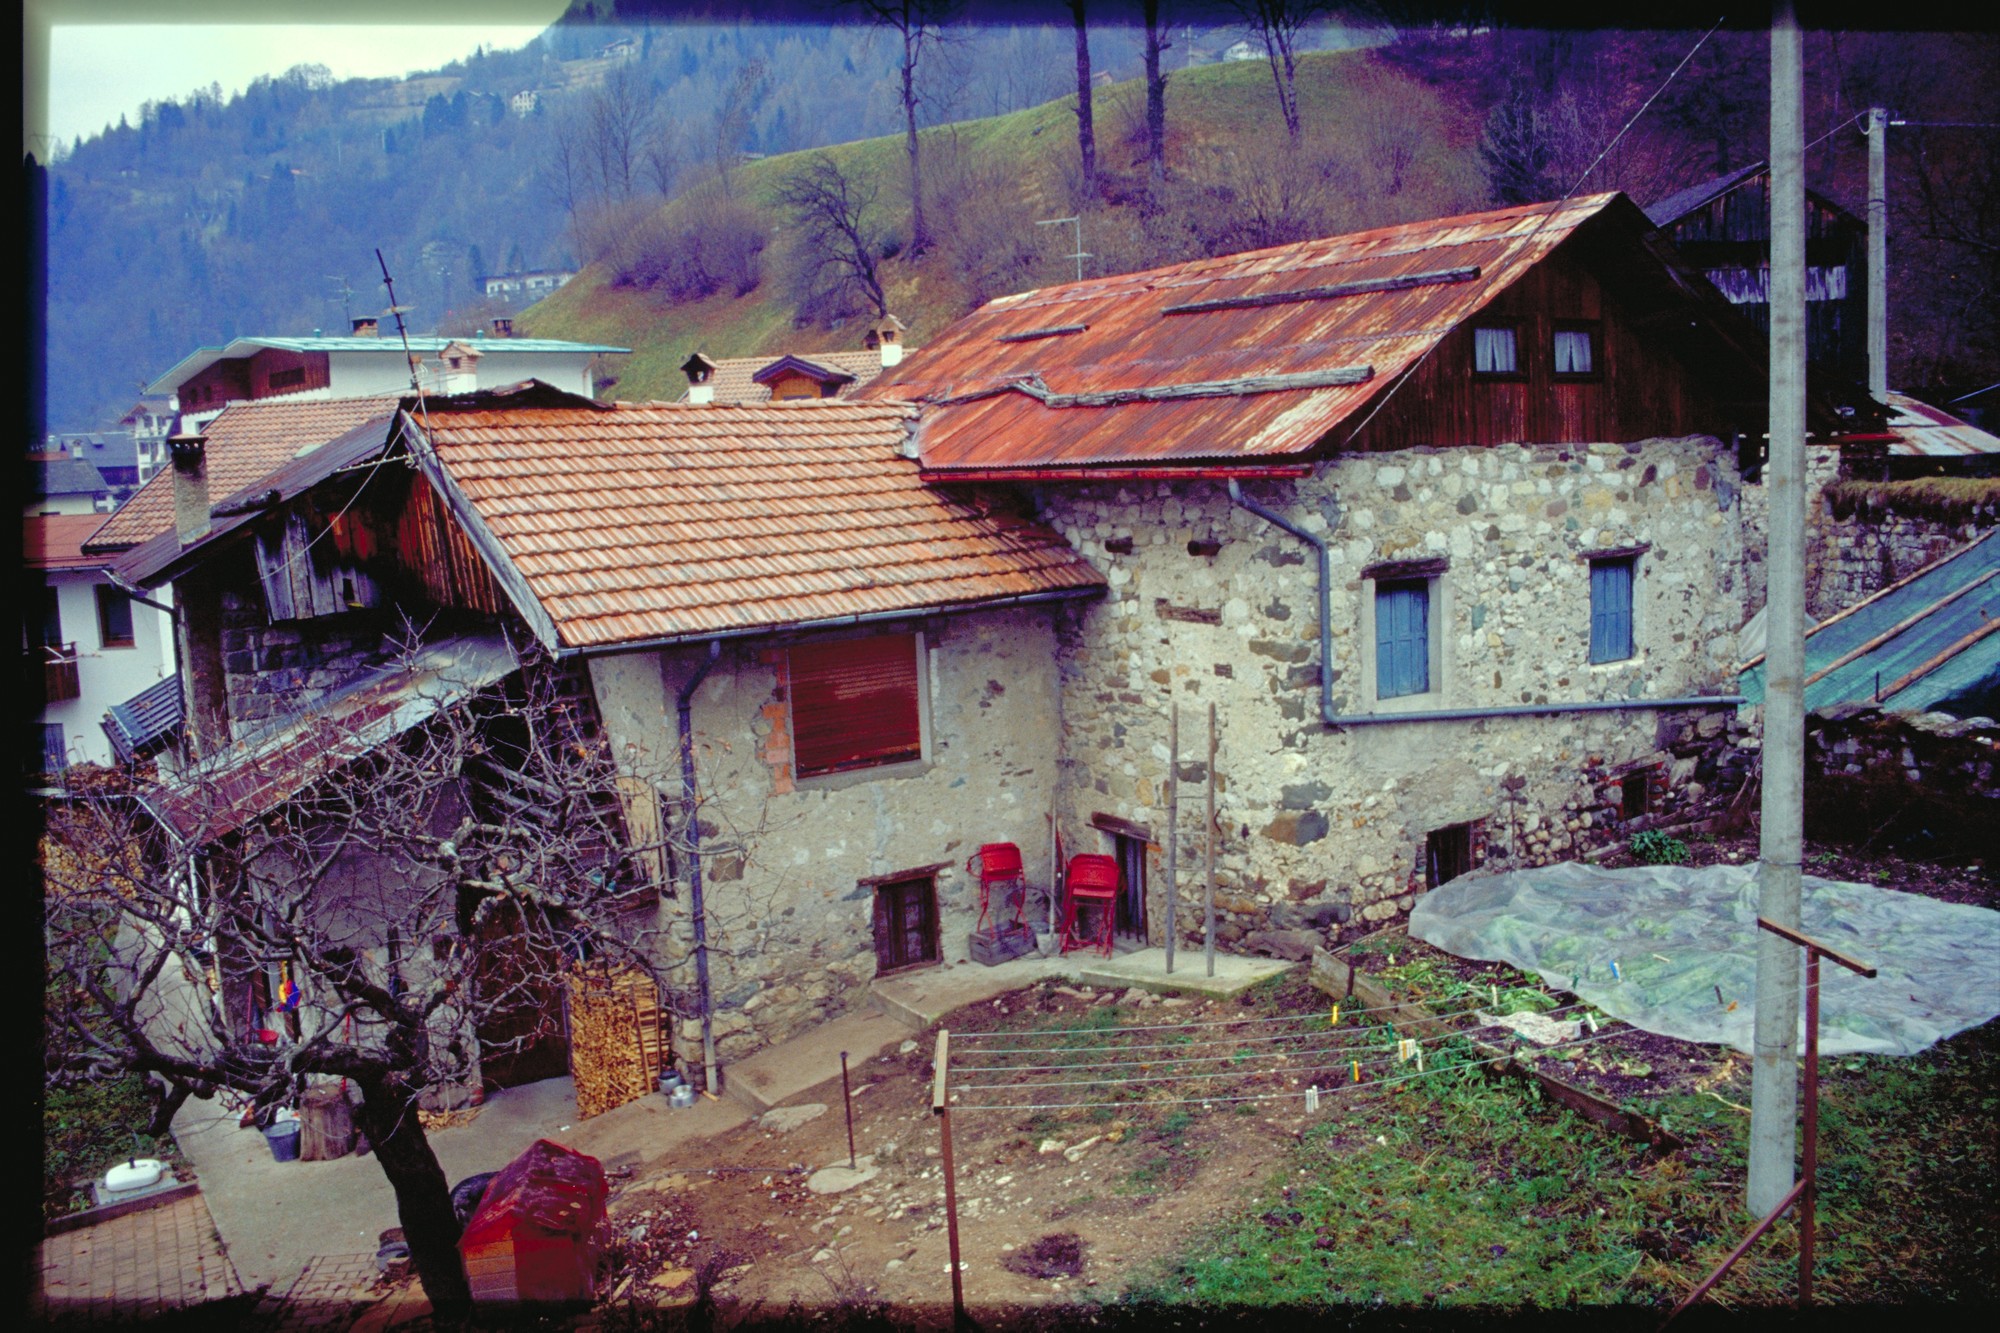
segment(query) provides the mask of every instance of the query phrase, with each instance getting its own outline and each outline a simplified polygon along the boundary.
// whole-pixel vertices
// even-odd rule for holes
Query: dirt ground
[[[628,1270],[620,1299],[656,1305],[694,1300],[705,1265],[718,1303],[746,1314],[845,1303],[887,1303],[904,1318],[924,1306],[946,1318],[951,1294],[939,1120],[931,1110],[931,1040],[854,1071],[855,1150],[873,1176],[841,1194],[817,1194],[806,1188],[810,1168],[848,1163],[848,1147],[837,1078],[799,1100],[824,1104],[827,1111],[793,1129],[773,1129],[754,1122],[714,1143],[707,1161],[626,1183],[613,1198],[614,1264]],[[1300,1100],[1214,1105],[1204,1113],[1163,1117],[1157,1109],[1031,1112],[960,1110],[952,1115],[965,1297],[983,1311],[1025,1311],[1116,1293],[1124,1278],[1172,1255],[1191,1233],[1241,1196],[1256,1196],[1276,1146],[1294,1143],[1305,1122]],[[954,1014],[954,1033],[1035,1023],[1062,1027],[1116,1002],[1143,1008],[1146,1022],[1215,1022],[1252,1013],[1236,1002],[1167,999],[1082,987],[1040,985]],[[1229,1090],[1263,1089],[1270,1080],[1252,1080]]]
[[[791,1128],[754,1122],[708,1145],[706,1156],[614,1185],[610,1315],[713,1300],[724,1320],[773,1316],[790,1308],[894,1306],[899,1320],[946,1323],[951,1296],[939,1120],[931,1110],[931,1034],[853,1071],[854,1146],[867,1178],[839,1193],[816,1193],[806,1184],[815,1170],[849,1161],[838,1078],[797,1100],[827,1108]],[[1308,1122],[1301,1098],[1231,1103],[1221,1097],[1295,1090],[1299,1080],[1262,1067],[1240,1079],[1201,1084],[1219,1099],[1207,1106],[981,1111],[968,1090],[953,1117],[965,1300],[988,1320],[1011,1312],[1028,1321],[1111,1295],[1178,1252],[1200,1228],[1241,1204],[1264,1202],[1271,1171]],[[1315,1012],[1325,999],[1305,983],[1302,970],[1253,1002],[1171,998],[1044,983],[953,1014],[953,1033],[1087,1026],[1117,1016],[1122,1023],[1210,1023],[1214,1033],[1245,1037],[1269,1014]],[[1543,1068],[1622,1105],[1729,1085],[1742,1063],[1732,1052],[1625,1029],[1565,1059],[1546,1058]],[[1349,956],[1372,972],[1416,969],[1455,1009],[1464,1007],[1462,989],[1540,987],[1504,965],[1466,962],[1396,935],[1394,925]],[[1814,853],[1807,870],[1992,906],[2000,896],[1986,871]],[[1754,842],[1724,840],[1691,844],[1694,862],[1755,859]],[[1344,1112],[1365,1130],[1370,1099],[1355,1097]],[[1397,991],[1425,1003],[1424,986],[1399,985]]]

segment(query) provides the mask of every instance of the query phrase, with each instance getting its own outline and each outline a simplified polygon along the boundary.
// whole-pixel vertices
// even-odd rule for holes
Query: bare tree
[[[99,782],[51,809],[45,851],[48,1077],[57,1083],[139,1072],[167,1082],[167,1116],[188,1097],[235,1096],[266,1110],[294,1096],[307,1079],[347,1079],[361,1094],[355,1115],[393,1189],[415,1269],[440,1316],[460,1315],[470,1303],[448,1184],[416,1112],[427,1097],[478,1078],[480,1069],[538,1035],[534,1022],[497,1036],[489,1019],[522,1014],[559,1024],[547,999],[573,975],[578,956],[639,968],[660,982],[656,820],[650,844],[631,837],[619,794],[633,782],[585,732],[551,672],[531,667],[383,744],[323,719],[282,747],[221,767],[190,763],[168,780]],[[248,791],[284,792],[282,802],[245,804]]]
[[[595,167],[599,190],[605,196],[619,201],[631,197],[635,171],[640,164],[652,111],[649,100],[630,69],[622,65],[609,76],[591,100],[587,116],[588,140],[591,160]]]
[[[779,189],[778,200],[789,209],[797,229],[793,239],[796,276],[808,304],[845,304],[864,298],[878,314],[887,314],[887,300],[877,268],[883,239],[873,215],[877,191],[850,181],[830,155],[817,153]]]
[[[1303,29],[1324,17],[1332,8],[1332,0],[1229,0],[1230,6],[1263,45],[1276,90],[1281,111],[1290,140],[1296,144],[1302,134],[1295,73],[1296,43]]]
[[[1171,45],[1168,39],[1169,27],[1162,21],[1160,0],[1141,0],[1145,29],[1145,65],[1147,152],[1150,178],[1156,185],[1164,180],[1166,127],[1164,95],[1169,77],[1162,67],[1162,55]]]
[[[922,98],[918,72],[923,59],[943,42],[943,25],[957,13],[957,0],[851,0],[871,22],[893,30],[901,44],[899,101],[904,113],[911,210],[910,252],[915,257],[928,248],[929,238],[923,210],[923,188],[917,120]]]
[[[1078,142],[1084,186],[1094,191],[1097,185],[1097,174],[1091,60],[1087,33],[1086,0],[1066,0],[1074,24],[1077,98]]]

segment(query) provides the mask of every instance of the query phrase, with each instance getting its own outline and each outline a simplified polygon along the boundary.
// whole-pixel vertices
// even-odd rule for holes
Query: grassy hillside
[[[1074,276],[1070,228],[1036,228],[1036,220],[1081,214],[1087,277],[1136,269],[1189,257],[1477,208],[1487,202],[1486,181],[1477,161],[1477,121],[1425,86],[1358,51],[1308,54],[1298,68],[1306,140],[1296,160],[1287,160],[1271,77],[1263,62],[1229,62],[1174,73],[1167,92],[1169,182],[1156,191],[1145,182],[1144,88],[1137,80],[1098,91],[1095,108],[1102,190],[1091,197],[1078,180],[1073,97],[999,117],[957,123],[924,132],[927,197],[934,230],[1009,239],[1033,258],[997,289],[968,280],[943,243],[915,264],[892,257],[882,269],[891,310],[908,324],[913,347],[992,294],[1061,282]],[[686,384],[677,367],[693,350],[727,356],[857,348],[858,320],[841,327],[802,326],[777,270],[790,221],[774,200],[783,182],[803,165],[807,155],[791,154],[746,163],[733,176],[732,192],[760,209],[774,231],[763,282],[750,294],[676,303],[660,292],[615,284],[607,265],[596,263],[517,320],[523,333],[631,346],[611,394],[625,400],[677,397]],[[850,178],[877,191],[883,216],[907,233],[904,142],[892,135],[824,149]],[[699,220],[703,200],[684,195],[662,206],[668,219]]]

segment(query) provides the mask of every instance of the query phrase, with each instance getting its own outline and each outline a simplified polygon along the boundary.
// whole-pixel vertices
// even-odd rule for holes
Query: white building
[[[348,336],[242,337],[225,346],[199,348],[152,382],[147,392],[177,395],[183,429],[195,429],[210,420],[228,403],[284,396],[338,400],[407,391],[412,377],[401,338],[381,335],[377,319],[357,317]],[[600,355],[629,353],[627,348],[550,339],[516,338],[502,335],[456,339],[434,335],[409,337],[409,354],[418,357],[418,376],[426,393],[440,393],[499,387],[533,379],[588,397],[593,391],[591,360]]]
[[[37,747],[42,757],[40,771],[53,772],[74,763],[112,764],[117,756],[103,723],[107,712],[176,677],[169,592],[164,589],[140,601],[115,586],[104,572],[105,558],[84,555],[81,544],[104,522],[100,514],[32,515],[24,519],[24,565],[47,582],[24,597],[25,684],[41,692],[42,704],[35,724],[40,736],[30,736],[30,768]],[[171,690],[173,710],[178,710],[178,686]]]

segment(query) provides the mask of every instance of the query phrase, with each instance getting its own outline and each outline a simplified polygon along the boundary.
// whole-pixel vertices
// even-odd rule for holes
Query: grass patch
[[[1673,1303],[1732,1248],[1748,1225],[1741,1199],[1748,1117],[1696,1092],[1645,1105],[1690,1140],[1683,1153],[1657,1157],[1541,1100],[1531,1087],[1462,1070],[1339,1100],[1305,1133],[1258,1198],[1125,1293],[1126,1301],[1245,1306],[1370,1304],[1517,1307]],[[1823,1081],[1818,1299],[1841,1303],[1991,1301],[2000,1295],[1992,1254],[2000,1213],[1989,1184],[2000,1171],[2000,1025],[1989,1024],[1912,1059],[1852,1058],[1834,1064]],[[1731,1306],[1791,1300],[1796,1276],[1796,1228],[1784,1221],[1725,1280],[1717,1296]],[[1747,1067],[1715,1091],[1747,1104]]]
[[[157,1139],[138,1133],[150,1120],[152,1108],[141,1076],[129,1075],[115,1080],[46,1089],[44,1096],[44,1216],[52,1218],[94,1206],[87,1182],[113,1164],[136,1155],[161,1159],[177,1169],[187,1165],[170,1136]]]

